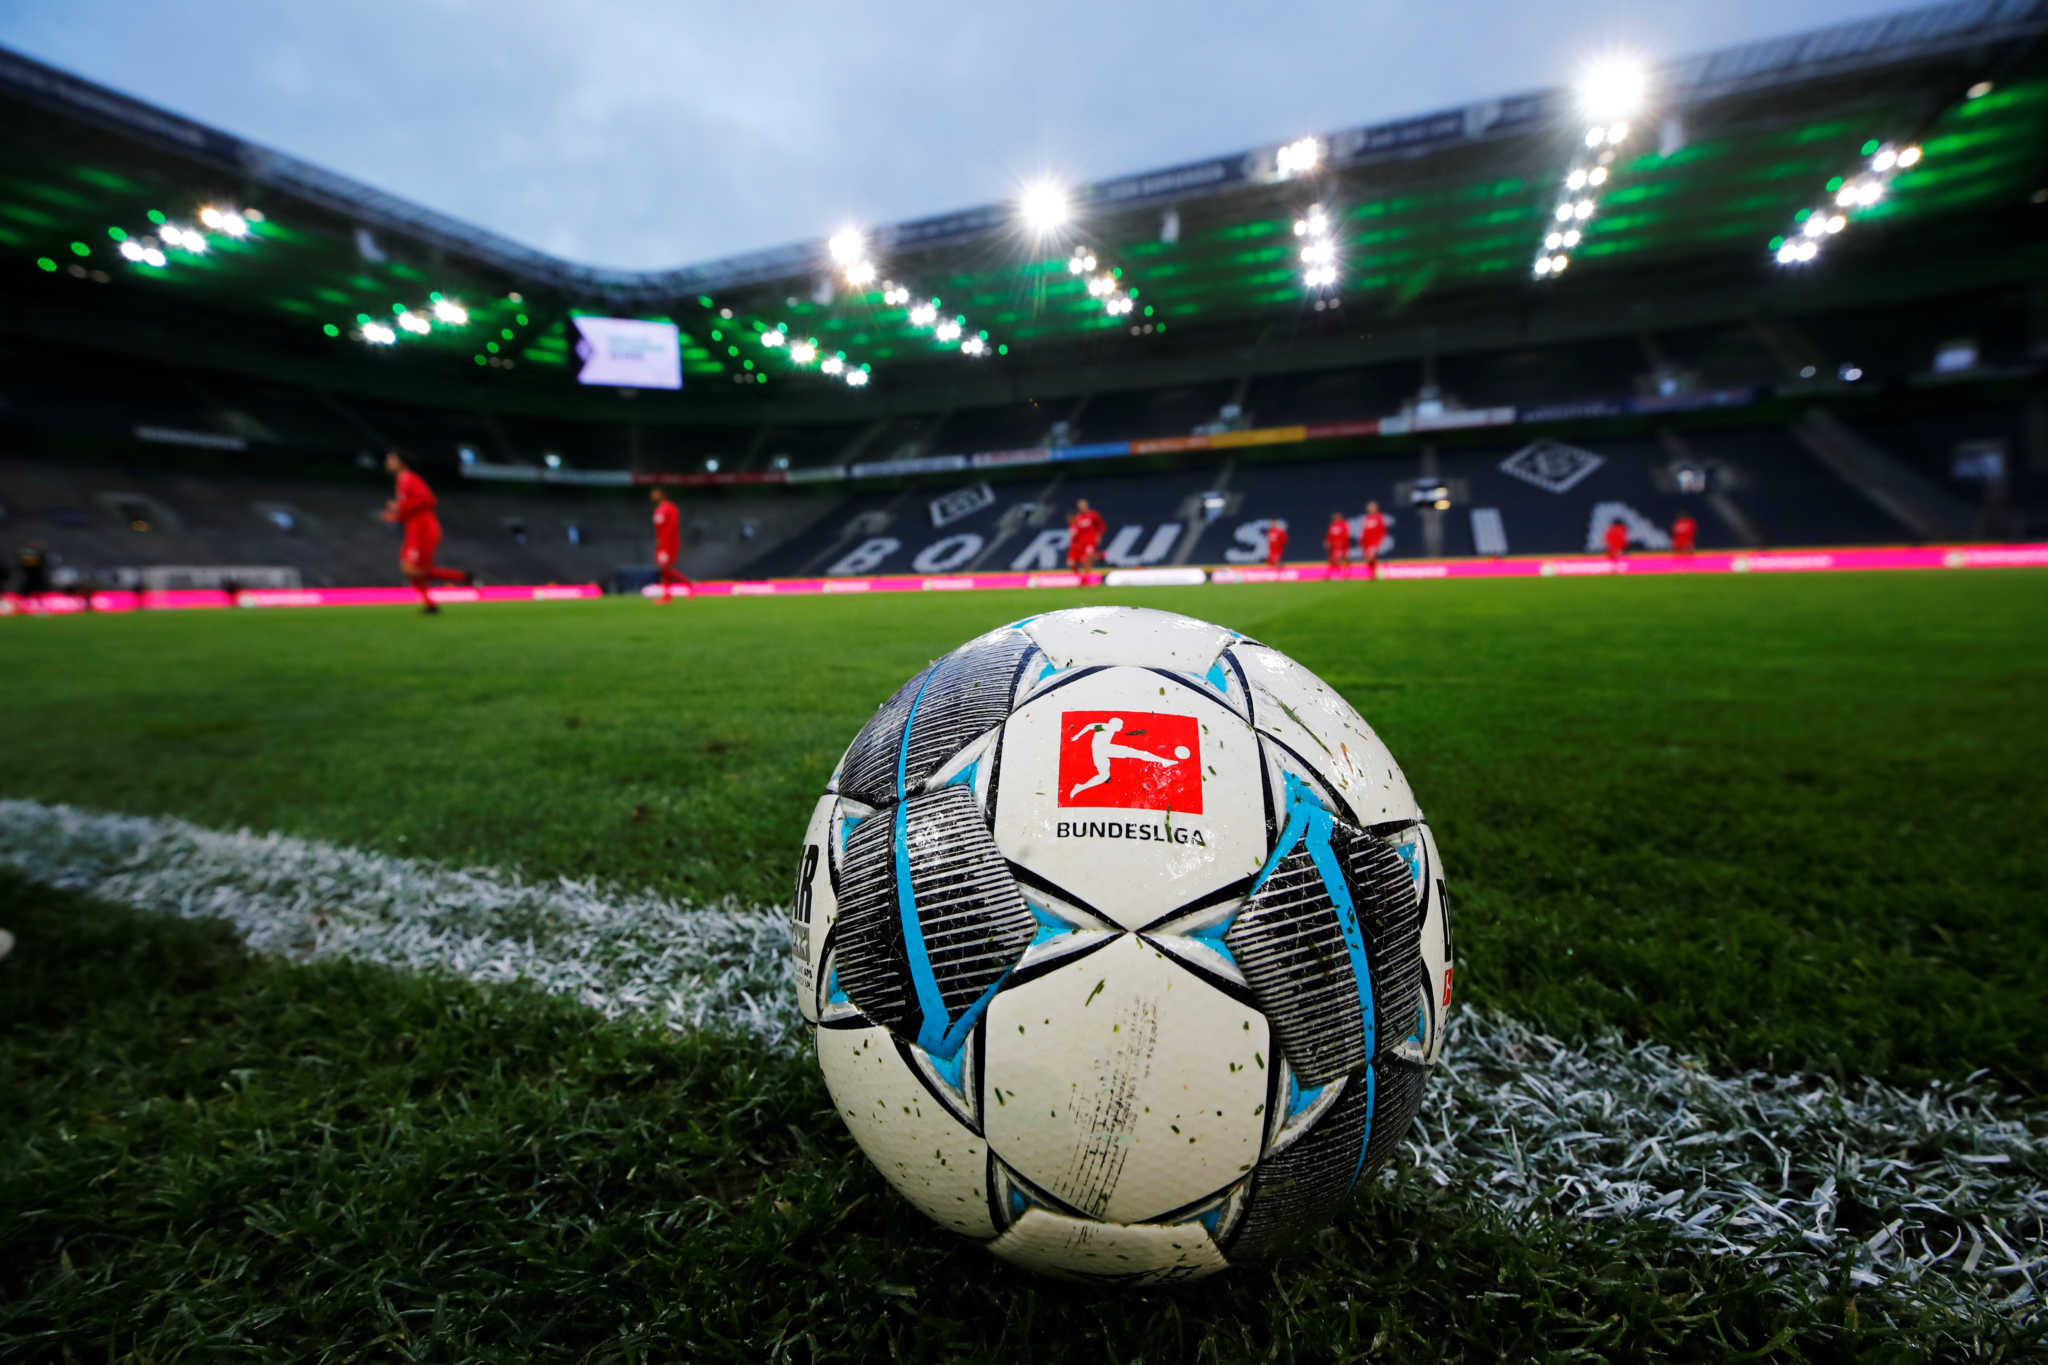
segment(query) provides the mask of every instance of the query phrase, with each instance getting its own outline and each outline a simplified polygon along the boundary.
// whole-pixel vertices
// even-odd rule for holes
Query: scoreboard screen
[[[590,316],[572,318],[578,333],[577,353],[583,364],[577,379],[581,384],[678,390],[682,387],[679,331],[673,323]]]

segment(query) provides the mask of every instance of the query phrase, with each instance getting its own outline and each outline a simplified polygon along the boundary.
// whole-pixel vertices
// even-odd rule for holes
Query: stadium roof
[[[1312,171],[1285,173],[1281,147],[1265,147],[1068,190],[1072,219],[1042,239],[1019,228],[1015,205],[991,205],[892,226],[871,226],[864,242],[876,276],[863,286],[850,283],[825,240],[787,246],[668,272],[623,272],[574,265],[0,49],[0,106],[10,135],[0,150],[0,278],[21,281],[23,267],[73,287],[78,310],[143,307],[278,348],[355,365],[388,328],[393,359],[442,377],[526,389],[563,389],[574,372],[570,319],[580,311],[674,320],[684,335],[686,384],[725,386],[723,409],[746,397],[836,391],[834,403],[897,388],[959,386],[970,372],[1143,365],[1145,356],[1256,345],[1276,333],[1334,344],[1299,351],[1304,360],[1393,321],[1422,322],[1479,312],[1527,316],[1569,302],[1639,300],[1644,291],[1769,277],[1773,252],[1811,209],[1828,210],[1842,180],[1872,179],[1873,153],[1919,147],[1918,164],[1886,166],[1882,199],[1844,207],[1849,239],[1891,242],[1889,274],[1940,266],[1938,243],[2025,203],[2048,180],[2048,0],[1967,0],[1669,63],[1649,73],[1647,102],[1619,148],[1587,148],[1588,121],[1573,91],[1536,91],[1314,139],[1318,158]],[[791,341],[873,367],[876,388],[856,396],[793,359]],[[1303,243],[1327,239],[1337,280],[1324,288],[1304,284]],[[1533,264],[1551,258],[1550,231],[1575,232],[1568,274],[1539,278]],[[240,236],[199,223],[203,209],[250,210]],[[45,295],[25,299],[23,327],[73,310]],[[1574,166],[1606,173],[1598,190],[1566,188]],[[1558,224],[1554,214],[1584,198],[1593,211]],[[1302,235],[1314,204],[1330,227]]]

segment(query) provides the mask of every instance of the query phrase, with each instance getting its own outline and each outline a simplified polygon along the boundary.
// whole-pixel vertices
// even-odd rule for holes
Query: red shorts
[[[401,563],[409,569],[422,570],[432,568],[436,552],[441,539],[441,528],[436,517],[429,515],[412,517],[405,525],[404,539],[401,551]]]
[[[1092,559],[1097,555],[1099,548],[1099,540],[1092,538],[1084,538],[1071,542],[1068,556],[1070,565],[1079,565]]]
[[[1365,559],[1374,559],[1378,556],[1381,546],[1381,542],[1376,540],[1363,543],[1361,548]]]
[[[657,546],[655,561],[658,568],[667,569],[674,567],[679,553],[679,546]]]

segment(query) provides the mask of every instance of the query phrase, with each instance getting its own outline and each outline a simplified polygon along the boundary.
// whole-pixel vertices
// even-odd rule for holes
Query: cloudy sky
[[[1900,0],[1434,0],[1305,0],[1269,7],[1232,0],[1163,0],[1145,4],[1044,0],[1012,5],[936,0],[789,0],[750,7],[687,0],[360,0],[215,0],[5,0],[0,6],[1,45],[585,264],[668,267],[826,234],[841,224],[889,222],[1005,198],[1035,173],[1084,181],[1572,80],[1592,55],[1614,50],[1673,57],[1894,10]]]

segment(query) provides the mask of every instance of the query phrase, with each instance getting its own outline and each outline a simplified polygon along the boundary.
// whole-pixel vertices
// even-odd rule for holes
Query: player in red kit
[[[1069,523],[1068,561],[1070,569],[1085,572],[1092,568],[1098,555],[1105,524],[1100,514],[1094,511],[1086,499],[1079,499],[1076,505],[1076,511]]]
[[[1329,559],[1329,568],[1334,571],[1341,570],[1347,567],[1351,541],[1349,525],[1341,513],[1333,513],[1325,538]]]
[[[1672,539],[1674,552],[1681,556],[1691,557],[1695,549],[1697,533],[1697,521],[1689,514],[1682,513],[1674,522],[1672,528]]]
[[[670,600],[672,584],[680,583],[692,589],[693,583],[676,568],[680,554],[680,509],[671,501],[663,488],[658,486],[651,489],[650,496],[654,504],[653,518],[656,540],[655,561],[664,604]]]
[[[1611,522],[1606,531],[1604,537],[1607,555],[1611,561],[1620,562],[1628,543],[1629,535],[1626,525],[1620,519]]]
[[[1276,569],[1281,563],[1288,537],[1288,532],[1284,521],[1276,519],[1269,521],[1266,533],[1267,545],[1267,565]]]
[[[1369,501],[1360,534],[1360,543],[1364,561],[1368,570],[1368,577],[1376,579],[1379,554],[1385,539],[1387,523],[1386,518],[1380,513],[1377,501]]]
[[[436,513],[436,498],[426,483],[395,451],[385,456],[385,468],[396,477],[395,497],[385,505],[385,520],[398,523],[405,529],[400,558],[401,571],[421,597],[423,614],[436,614],[439,609],[430,596],[429,585],[437,582],[472,583],[469,572],[437,567],[434,562],[442,532]]]

